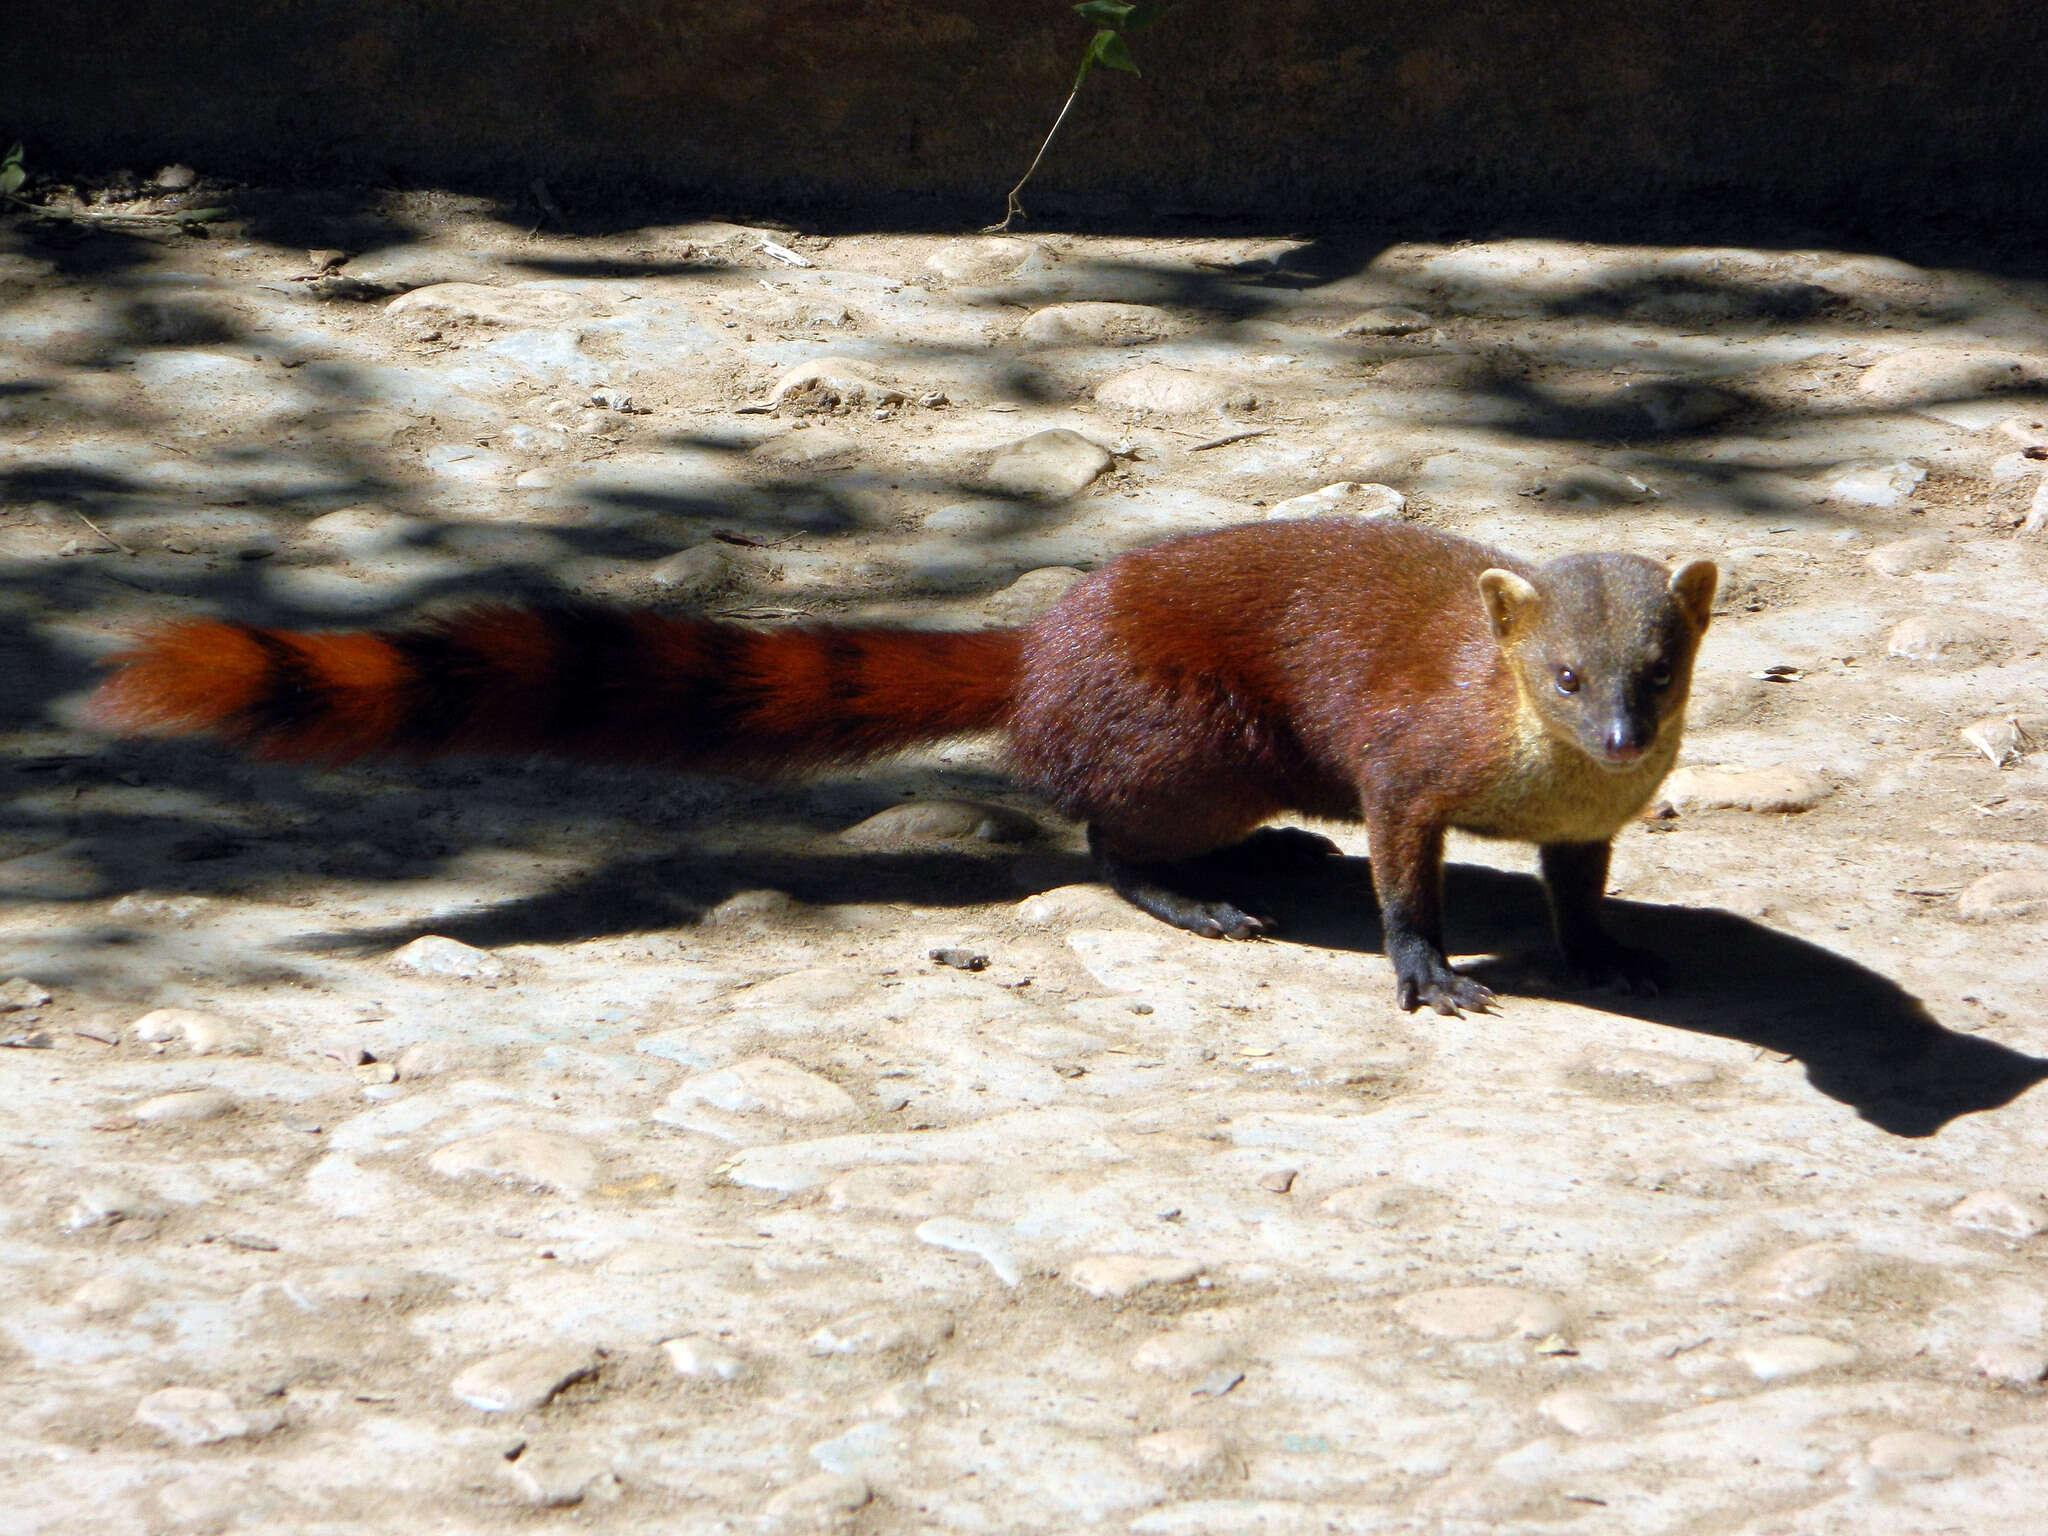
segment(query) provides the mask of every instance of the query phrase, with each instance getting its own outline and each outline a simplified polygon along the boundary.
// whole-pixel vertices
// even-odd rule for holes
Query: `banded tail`
[[[1007,723],[1020,670],[1021,631],[938,632],[823,626],[761,630],[632,610],[482,606],[388,630],[302,633],[205,620],[168,624],[119,656],[88,708],[97,723],[124,734],[211,736],[268,759],[334,763],[369,757],[542,756],[765,774],[859,760],[892,750]]]

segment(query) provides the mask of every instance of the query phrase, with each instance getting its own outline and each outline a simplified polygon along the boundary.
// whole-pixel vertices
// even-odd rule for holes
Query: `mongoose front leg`
[[[1371,816],[1368,828],[1373,882],[1379,902],[1387,955],[1396,973],[1398,1006],[1410,1013],[1425,1004],[1443,1016],[1460,1017],[1465,1008],[1486,1012],[1496,999],[1491,989],[1452,970],[1445,954],[1442,931],[1442,866],[1444,831],[1440,826],[1407,822],[1383,813]]]
[[[1267,920],[1249,914],[1227,902],[1202,900],[1170,888],[1158,865],[1128,860],[1108,851],[1101,829],[1092,824],[1088,828],[1089,849],[1105,882],[1121,897],[1151,916],[1204,937],[1245,940],[1261,937],[1271,926]]]
[[[1609,986],[1620,992],[1652,997],[1670,983],[1670,967],[1654,953],[1622,944],[1607,933],[1599,918],[1610,862],[1611,846],[1604,843],[1545,844],[1540,850],[1540,862],[1552,916],[1554,932],[1572,982],[1589,987]]]

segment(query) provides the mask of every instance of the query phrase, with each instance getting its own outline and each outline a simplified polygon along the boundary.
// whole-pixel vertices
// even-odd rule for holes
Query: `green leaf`
[[[0,167],[0,195],[11,195],[18,191],[25,181],[25,174],[20,165],[10,163]]]
[[[1123,26],[1131,13],[1140,7],[1131,0],[1085,0],[1085,3],[1074,5],[1074,10],[1085,20],[1098,27],[1114,29]]]
[[[1118,32],[1106,31],[1098,34],[1092,50],[1104,66],[1138,75],[1139,71],[1130,53],[1125,38]]]
[[[1156,24],[1172,9],[1171,0],[1147,0],[1133,6],[1131,15],[1123,24],[1121,30],[1130,33],[1141,32]]]

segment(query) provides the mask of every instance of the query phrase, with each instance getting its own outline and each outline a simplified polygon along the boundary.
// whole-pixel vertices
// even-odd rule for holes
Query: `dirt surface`
[[[0,861],[0,1207],[6,1532],[956,1531],[1813,1533],[2038,1530],[2048,1348],[2048,1155],[2037,1083],[2048,1071],[2048,344],[2048,289],[1856,252],[1216,239],[833,237],[702,222],[583,237],[507,226],[459,199],[417,195],[217,220],[204,240],[162,225],[0,224],[0,683],[7,709]],[[1661,999],[1569,994],[1553,981],[1529,849],[1460,842],[1449,881],[1452,950],[1505,995],[1498,1014],[1446,1020],[1395,1009],[1356,829],[1328,828],[1352,857],[1261,891],[1284,940],[1232,946],[1165,930],[1092,886],[1076,832],[1005,789],[985,742],[779,788],[531,764],[286,771],[183,743],[105,743],[66,723],[97,657],[136,625],[192,611],[304,624],[363,623],[464,594],[565,592],[762,619],[854,614],[960,626],[1021,620],[1109,555],[1166,534],[1277,515],[1402,516],[1540,556],[1604,546],[1722,563],[1725,582],[1668,808],[1617,842],[1617,927],[1674,957],[1684,984]],[[217,196],[105,188],[96,210],[170,212]]]

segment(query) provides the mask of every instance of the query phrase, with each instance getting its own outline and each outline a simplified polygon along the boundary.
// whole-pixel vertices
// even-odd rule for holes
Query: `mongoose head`
[[[1696,650],[1708,624],[1719,571],[1708,561],[1694,561],[1676,571],[1645,557],[1612,553],[1567,556],[1541,566],[1531,579],[1495,567],[1477,578],[1493,633],[1516,679],[1522,697],[1552,736],[1569,742],[1602,767],[1619,773],[1634,768],[1667,736],[1674,747],[1682,722]]]

